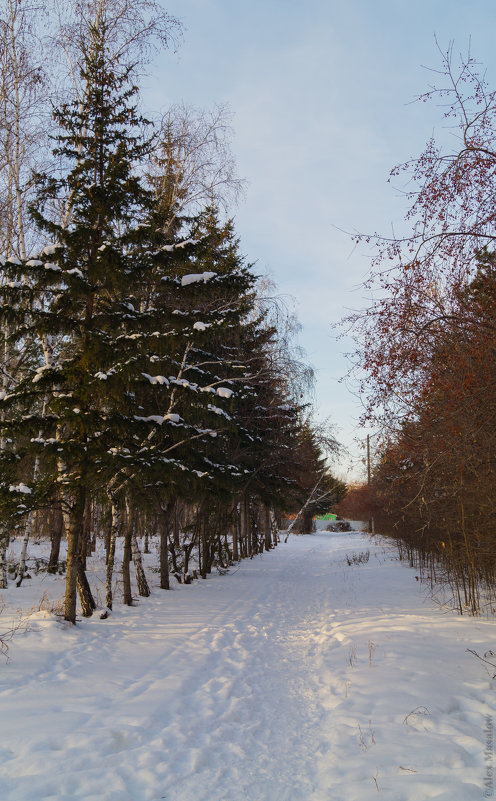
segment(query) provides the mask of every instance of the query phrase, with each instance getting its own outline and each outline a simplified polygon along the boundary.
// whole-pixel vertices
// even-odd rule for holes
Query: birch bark
[[[139,595],[143,597],[149,597],[150,591],[143,565],[141,554],[134,529],[133,527],[131,534],[131,547],[132,559],[134,564]]]
[[[111,511],[111,524],[107,557],[106,582],[106,606],[108,610],[112,610],[113,598],[113,593],[112,586],[115,557],[116,536],[119,528],[120,520],[119,510],[115,496],[110,495]]]
[[[168,525],[163,512],[160,516],[160,588],[168,590],[170,589],[169,571],[169,560],[168,537]]]
[[[129,518],[125,526],[124,545],[122,565],[123,595],[123,603],[129,606],[133,604],[131,585],[130,570],[129,566],[132,557],[131,552],[131,528]]]
[[[9,533],[3,525],[0,529],[0,589],[6,589],[8,585],[7,556],[7,551],[9,539]]]

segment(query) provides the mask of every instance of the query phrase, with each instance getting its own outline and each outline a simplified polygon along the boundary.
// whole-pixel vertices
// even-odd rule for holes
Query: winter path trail
[[[368,801],[379,797],[391,801],[466,801],[488,797],[488,735],[494,720],[494,685],[483,664],[467,652],[468,647],[483,653],[496,644],[494,621],[460,618],[430,601],[410,570],[398,562],[390,546],[360,534],[293,537],[274,551],[242,563],[225,576],[218,576],[164,593],[154,587],[153,595],[133,608],[118,608],[109,620],[90,619],[73,628],[39,612],[31,616],[27,633],[12,640],[9,663],[0,665],[0,801],[294,801]],[[370,550],[369,562],[349,566],[345,556]],[[3,599],[20,604],[21,594],[9,589]]]

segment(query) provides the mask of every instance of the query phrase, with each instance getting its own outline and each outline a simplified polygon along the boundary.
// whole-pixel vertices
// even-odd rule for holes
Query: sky
[[[316,373],[315,418],[330,420],[345,451],[334,467],[339,477],[350,481],[365,477],[362,447],[369,431],[358,424],[363,405],[345,377],[350,365],[345,354],[355,349],[351,339],[338,339],[335,325],[351,310],[368,305],[362,283],[368,272],[373,251],[365,245],[355,247],[346,232],[389,234],[400,225],[407,207],[400,191],[406,186],[388,184],[390,168],[420,154],[427,139],[437,131],[443,135],[442,110],[433,105],[412,102],[434,79],[429,69],[441,66],[435,36],[444,51],[452,41],[456,52],[466,52],[470,41],[472,55],[486,66],[490,86],[496,85],[496,56],[493,49],[496,12],[493,0],[380,0],[233,0],[167,0],[162,6],[184,25],[181,46],[159,54],[149,68],[144,101],[157,110],[179,103],[205,108],[227,103],[233,114],[233,149],[239,175],[248,182],[245,197],[233,211],[242,251],[257,273],[272,277],[281,295],[294,300],[302,329],[298,339]]]

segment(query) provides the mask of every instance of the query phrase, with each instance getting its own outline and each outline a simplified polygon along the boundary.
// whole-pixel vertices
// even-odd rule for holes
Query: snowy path
[[[86,620],[75,630],[39,613],[32,615],[29,632],[11,641],[11,662],[0,666],[0,801],[159,801],[353,801],[383,798],[392,801],[467,801],[484,798],[488,756],[484,752],[495,700],[494,685],[482,664],[465,651],[469,647],[484,652],[495,645],[495,622],[461,619],[432,606],[411,571],[390,558],[390,551],[358,534],[292,538],[271,553],[243,563],[230,574],[164,593],[157,590],[137,608],[119,609],[109,621]],[[348,567],[344,556],[368,548],[371,552],[369,563]]]

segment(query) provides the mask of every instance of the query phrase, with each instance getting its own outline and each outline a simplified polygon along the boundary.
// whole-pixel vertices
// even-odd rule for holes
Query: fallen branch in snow
[[[25,630],[26,622],[22,617],[16,622],[13,621],[10,627],[5,631],[0,633],[0,654],[5,657],[6,661],[10,660],[8,654],[9,648],[8,644],[19,630]]]
[[[496,657],[496,653],[494,651],[490,650],[484,653],[484,656],[480,656],[476,651],[471,649],[467,649],[468,652],[472,654],[480,660],[484,662],[492,667],[496,669],[496,663],[492,662],[487,659],[488,656],[492,657]],[[491,677],[496,680],[496,673]]]
[[[429,716],[430,714],[429,710],[424,706],[418,706],[405,716],[403,723],[405,725],[411,725],[409,721],[410,717],[423,716]]]

